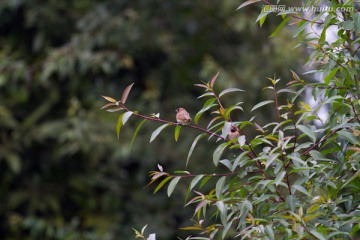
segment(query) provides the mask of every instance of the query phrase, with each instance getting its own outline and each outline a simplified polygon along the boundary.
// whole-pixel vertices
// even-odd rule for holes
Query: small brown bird
[[[188,125],[190,123],[191,119],[189,114],[185,109],[180,107],[181,108],[176,109],[177,114],[176,115],[176,119],[178,123],[184,125]]]
[[[228,136],[228,139],[231,140],[235,138],[238,138],[240,135],[240,129],[239,131],[238,127],[235,126],[231,126]]]

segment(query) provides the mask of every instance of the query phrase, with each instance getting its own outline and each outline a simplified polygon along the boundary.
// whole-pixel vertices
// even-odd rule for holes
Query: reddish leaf
[[[118,102],[116,100],[110,97],[106,96],[102,96],[103,98],[110,102],[114,103]]]
[[[194,84],[194,86],[205,88],[207,89],[209,87],[204,84]]]
[[[130,91],[134,83],[131,84],[125,88],[125,90],[123,92],[121,100],[122,103],[125,103],[128,97]]]
[[[216,81],[219,74],[219,72],[211,79],[210,84],[210,86],[212,89],[215,82]]]
[[[108,108],[107,107],[111,106],[115,106],[118,104],[114,103],[109,103],[105,105],[100,109]]]
[[[116,108],[105,110],[109,112],[114,112],[118,111],[123,110],[123,107],[118,107]]]
[[[207,204],[211,202],[209,200],[205,200],[201,202],[197,205],[197,206],[195,210],[195,214],[196,213],[203,207]]]

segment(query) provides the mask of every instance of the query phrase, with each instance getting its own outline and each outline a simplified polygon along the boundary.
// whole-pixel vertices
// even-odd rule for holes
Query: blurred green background
[[[296,48],[289,29],[284,29],[276,38],[268,38],[281,19],[273,17],[260,28],[255,22],[261,8],[261,4],[235,11],[242,1],[200,0],[164,1],[156,0],[1,0],[0,5],[0,230],[1,239],[133,239],[133,228],[140,229],[147,223],[149,232],[156,232],[159,239],[174,239],[178,236],[187,236],[177,228],[187,226],[193,213],[190,207],[183,207],[186,187],[179,187],[169,199],[164,190],[153,196],[154,185],[144,189],[149,180],[148,173],[160,163],[167,172],[185,168],[186,156],[192,142],[197,133],[183,128],[178,143],[173,140],[173,129],[167,128],[153,143],[149,144],[150,134],[159,124],[146,122],[130,150],[130,141],[139,119],[131,118],[117,139],[115,129],[118,113],[109,113],[99,108],[106,103],[100,96],[105,95],[119,99],[124,88],[131,83],[135,82],[127,103],[130,108],[144,114],[159,113],[162,119],[175,120],[175,109],[181,106],[186,108],[193,117],[205,101],[196,97],[203,93],[192,84],[209,81],[216,72],[221,72],[216,84],[218,91],[228,87],[237,87],[247,91],[243,93],[232,93],[223,98],[226,106],[242,100],[245,112],[231,117],[236,121],[250,119],[249,109],[258,102],[270,97],[270,93],[262,92],[262,88],[270,84],[266,77],[281,77],[284,85],[291,77],[289,69],[297,69],[302,53]],[[207,143],[203,139],[195,150],[187,170],[196,173],[212,172],[213,168],[211,157],[214,141]],[[268,121],[272,113],[271,109],[257,114],[257,122]],[[199,124],[206,127],[209,116],[203,116]]]

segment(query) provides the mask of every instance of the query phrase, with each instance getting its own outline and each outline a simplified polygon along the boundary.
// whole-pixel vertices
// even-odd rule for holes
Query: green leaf
[[[194,149],[197,143],[202,137],[206,136],[206,134],[204,133],[199,135],[198,135],[194,140],[191,146],[187,157],[186,165],[187,167],[188,163],[190,156],[191,156]]]
[[[221,213],[224,213],[225,211],[225,205],[223,201],[217,201],[216,204],[217,207]]]
[[[307,190],[303,187],[299,185],[294,185],[296,184],[292,185],[292,192],[295,193],[294,189],[306,195],[311,197],[311,193],[310,195]]]
[[[220,159],[223,152],[227,146],[227,143],[223,143],[219,145],[215,150],[213,154],[213,161],[215,166],[217,166],[218,163]]]
[[[190,190],[192,190],[195,185],[205,176],[201,174],[202,175],[198,175],[195,177],[194,178],[191,182],[190,186]]]
[[[229,88],[224,90],[219,94],[219,98],[224,95],[231,92],[237,92],[244,91],[244,90],[237,88]]]
[[[220,199],[221,198],[221,194],[223,191],[224,186],[226,178],[226,176],[221,177],[217,182],[216,185],[215,192],[217,199]]]
[[[312,230],[309,232],[317,238],[321,240],[326,240],[326,239],[323,235],[318,232],[314,230]]]
[[[341,130],[343,131],[338,131],[337,134],[343,138],[349,141],[350,142],[355,145],[359,144],[359,140],[357,139],[358,138],[353,135],[355,134],[345,131]]]
[[[286,202],[289,207],[291,212],[294,212],[296,206],[297,200],[296,196],[294,195],[288,195],[286,198]]]
[[[278,186],[282,181],[282,180],[285,176],[286,175],[286,171],[280,171],[282,172],[278,173],[275,179],[275,185]]]
[[[174,177],[171,176],[166,177],[164,180],[162,180],[158,186],[156,188],[153,193],[154,194],[161,189],[163,185],[171,179]]]
[[[307,142],[303,143],[299,145],[295,148],[295,152],[299,152],[299,150],[310,147],[312,144],[311,142]]]
[[[260,24],[260,28],[264,23],[268,14],[272,12],[271,7],[270,10],[267,6],[269,5],[264,5],[264,6],[258,17],[257,17],[255,22],[256,22],[260,21],[259,26]]]
[[[199,188],[201,188],[212,178],[210,176],[206,176],[202,181],[200,184]]]
[[[209,98],[211,99],[208,99],[205,103],[203,107],[196,115],[194,119],[194,123],[195,121],[196,125],[199,119],[205,111],[206,111],[212,107],[217,105],[218,104],[213,104],[213,102],[217,99],[213,98]]]
[[[341,186],[341,189],[348,185],[348,184],[358,177],[360,177],[360,170],[358,171],[350,178]]]
[[[248,5],[258,2],[262,1],[260,0],[249,0],[245,2],[240,5],[236,10],[238,10]]]
[[[118,118],[116,126],[116,131],[118,139],[119,139],[120,130],[122,126],[122,121],[123,115],[126,113],[122,113],[124,114],[121,114]]]
[[[252,203],[248,200],[246,198],[242,204],[242,206],[249,210],[251,212],[253,209]]]
[[[337,102],[334,100],[340,100],[341,99],[342,101],[343,97],[342,96],[336,95],[337,96],[333,96],[331,97],[326,99],[323,103],[323,104],[327,104]]]
[[[123,116],[122,121],[122,125],[126,125],[125,124],[133,113],[132,111],[127,111],[129,112],[125,112],[125,114]]]
[[[360,12],[355,12],[353,16],[354,22],[354,26],[356,35],[359,35],[360,33]]]
[[[130,149],[132,149],[132,146],[135,139],[139,131],[142,126],[146,121],[146,119],[143,119],[139,124],[136,129],[133,136],[132,141],[131,139]]]
[[[169,123],[168,123],[166,124],[165,124],[159,127],[151,134],[150,143],[155,139],[162,130],[170,125],[173,125]]]
[[[125,104],[125,103],[127,99],[131,89],[134,83],[131,84],[125,88],[125,89],[122,94],[121,102]]]
[[[279,32],[285,25],[290,19],[290,17],[286,16],[283,20],[277,27],[273,33],[272,31],[272,35],[271,33],[270,37],[274,37],[278,35]]]
[[[315,131],[313,131],[307,127],[303,125],[298,125],[297,128],[306,135],[313,141],[311,142],[315,142],[316,140],[316,136],[314,132]]]
[[[346,20],[346,21],[341,22],[338,26],[342,28],[342,29],[349,30],[353,30],[354,28],[354,21],[350,20]]]
[[[258,108],[259,108],[270,103],[272,103],[275,101],[271,100],[266,100],[268,101],[264,101],[257,104],[251,109],[251,112]]]
[[[292,161],[293,159],[294,166],[297,167],[307,168],[307,166],[306,162],[301,159],[298,155],[299,154],[295,154],[288,156]]]
[[[271,240],[275,239],[274,233],[271,226],[270,225],[266,225],[265,230],[266,228],[266,232],[269,234],[267,234],[270,238]]]
[[[170,197],[174,189],[181,178],[180,176],[176,177],[170,182],[170,183],[167,190],[168,197]]]
[[[336,74],[339,69],[340,68],[333,68],[335,69],[331,70],[329,74],[328,73],[324,79],[325,84],[327,84],[327,86],[330,82],[330,81]]]
[[[266,164],[265,169],[266,169],[276,160],[279,155],[279,153],[275,154],[271,154],[269,155],[267,161],[266,159]]]
[[[179,136],[181,127],[183,127],[181,125],[177,125],[175,129],[174,137],[176,142],[178,141]]]

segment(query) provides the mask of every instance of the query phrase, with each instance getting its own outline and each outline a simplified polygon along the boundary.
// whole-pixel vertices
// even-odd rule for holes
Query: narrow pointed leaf
[[[179,136],[181,127],[183,127],[181,125],[177,125],[175,129],[174,137],[176,142],[178,141]]]
[[[208,200],[204,200],[198,204],[195,209],[195,214],[200,212],[198,211],[201,210],[202,206],[203,207],[211,201]]]
[[[156,188],[153,193],[154,194],[161,189],[163,185],[171,179],[174,177],[171,176],[169,176],[167,177],[159,183],[159,184]]]
[[[266,163],[265,169],[267,169],[277,158],[279,154],[278,153],[276,154],[270,154],[270,155],[267,160]]]
[[[218,77],[219,73],[219,72],[211,79],[210,83],[210,87],[213,88],[213,86]]]
[[[198,97],[198,99],[208,96],[215,96],[213,92],[208,92],[206,93],[205,93]]]
[[[141,233],[143,235],[147,226],[147,224],[142,228]]]
[[[244,91],[244,90],[237,88],[229,88],[224,90],[219,94],[219,98],[224,95],[231,92],[237,92]]]
[[[123,115],[126,113],[124,113],[120,115],[117,121],[116,127],[116,131],[118,139],[119,139],[120,130],[122,126],[122,121]]]
[[[220,159],[223,152],[227,146],[227,143],[222,143],[224,144],[220,144],[215,150],[213,154],[213,161],[215,166],[217,166],[218,163]]]
[[[220,199],[221,195],[221,194],[223,191],[223,190],[225,183],[226,177],[224,176],[222,177],[217,181],[215,191],[217,199]]]
[[[132,111],[127,111],[129,112],[124,113],[122,121],[122,125],[126,125],[125,124],[133,113]]]
[[[286,198],[286,202],[288,206],[289,207],[291,212],[294,212],[297,201],[298,201],[295,195],[288,195]]]
[[[190,186],[190,190],[192,190],[195,185],[205,176],[201,174],[202,175],[197,175],[191,182]]]
[[[101,107],[101,109],[102,109],[106,108],[110,106],[116,106],[116,103],[110,102],[112,103],[109,103]]]
[[[114,103],[118,102],[116,100],[110,97],[106,96],[102,96],[103,98],[110,102]]]
[[[224,127],[223,127],[221,136],[222,138],[226,138],[228,135],[230,131],[230,129],[232,125],[232,123],[230,122],[225,122]]]
[[[354,26],[355,32],[358,36],[360,33],[360,12],[358,11],[359,12],[355,12],[353,16],[354,22]]]
[[[248,5],[261,1],[262,0],[249,0],[245,2],[240,5],[236,10],[238,10]]]
[[[192,153],[197,143],[200,139],[206,135],[205,133],[198,135],[194,140],[191,146],[187,157],[186,165],[187,167],[191,154],[192,156]]]
[[[321,240],[325,240],[328,238],[326,238],[320,233],[315,230],[311,230],[310,233],[318,239]]]
[[[209,99],[205,102],[205,103],[203,107],[196,115],[194,119],[194,122],[197,123],[202,114],[209,109],[214,106],[216,106],[216,104],[214,104],[215,98],[211,98]]]
[[[167,190],[168,197],[170,197],[174,189],[181,178],[180,176],[176,177],[170,182],[170,183]]]
[[[110,112],[114,112],[119,111],[125,109],[122,107],[118,107],[111,109],[107,109],[106,111]]]
[[[275,185],[278,186],[279,184],[280,183],[281,183],[283,178],[285,177],[286,173],[285,171],[282,171],[278,174],[277,175],[275,179]]]
[[[251,111],[255,111],[254,110],[270,103],[275,102],[272,100],[266,100],[268,101],[264,101],[257,104],[251,109]]]
[[[199,87],[203,88],[208,89],[208,88],[209,87],[204,84],[195,84],[193,85]]]
[[[307,127],[303,125],[298,125],[297,128],[306,135],[313,141],[311,142],[315,142],[316,140],[316,136],[315,134],[312,130]]]
[[[294,189],[295,190],[296,190],[306,195],[311,197],[311,194],[303,187],[299,185],[293,185],[292,188],[292,192],[295,193]]]
[[[134,83],[131,84],[125,88],[125,89],[122,94],[121,102],[125,104],[125,103],[127,99],[131,89]]]
[[[168,123],[166,124],[165,124],[157,128],[152,134],[150,139],[150,143],[154,140],[163,129],[170,125],[172,125]]]
[[[270,35],[270,37],[274,37],[278,35],[279,32],[285,25],[290,19],[290,17],[285,17],[282,22],[278,25],[274,32]]]
[[[131,139],[130,149],[131,151],[133,143],[139,131],[142,126],[146,121],[146,119],[143,119],[139,124],[136,129],[133,136],[132,141]]]

